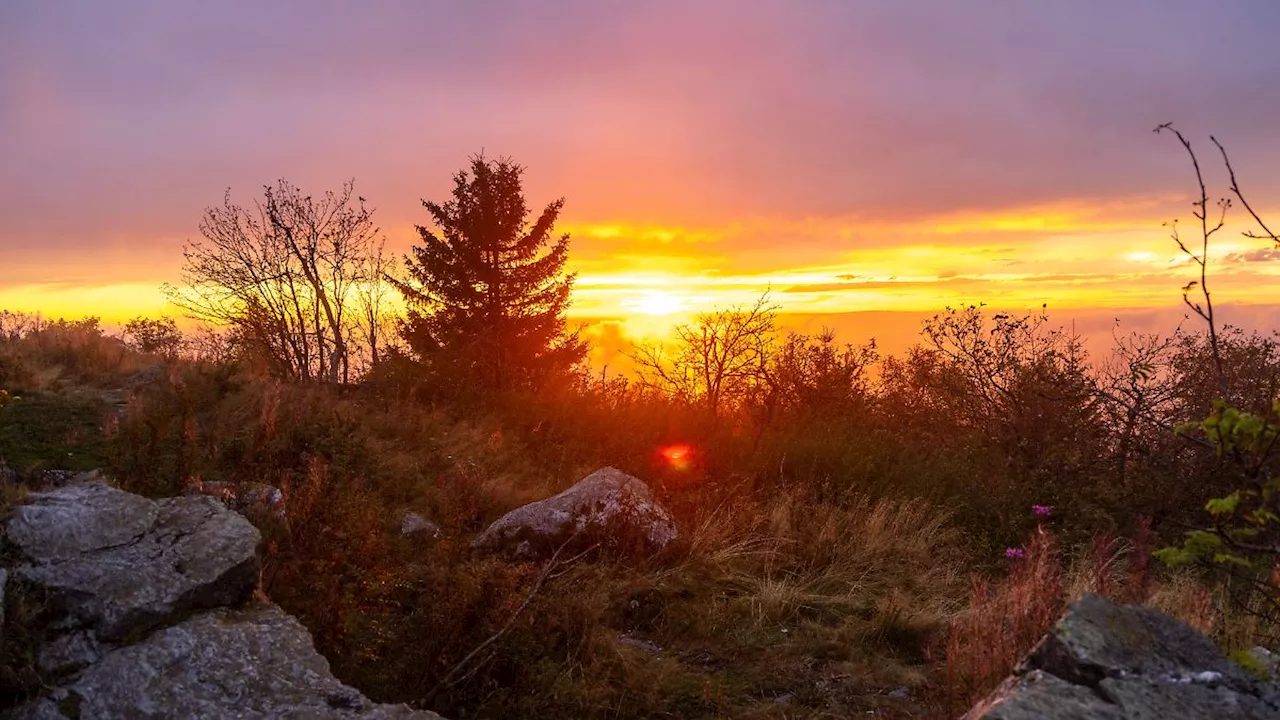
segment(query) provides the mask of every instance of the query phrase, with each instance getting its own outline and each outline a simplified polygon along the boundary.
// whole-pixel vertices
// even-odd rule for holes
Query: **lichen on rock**
[[[1087,594],[1075,602],[1023,662],[1014,675],[964,717],[968,720],[1067,720],[1093,718],[1188,720],[1195,718],[1220,718],[1224,720],[1257,720],[1280,717],[1280,689],[1255,678],[1224,656],[1210,640],[1185,624],[1146,607],[1115,604],[1097,595]]]

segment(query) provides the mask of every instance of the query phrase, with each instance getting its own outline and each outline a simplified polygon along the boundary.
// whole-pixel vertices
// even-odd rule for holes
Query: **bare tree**
[[[1227,391],[1227,381],[1222,362],[1218,338],[1218,332],[1211,295],[1208,285],[1208,250],[1210,238],[1224,227],[1226,215],[1231,205],[1230,198],[1219,198],[1215,204],[1219,211],[1217,221],[1211,222],[1209,218],[1209,197],[1199,162],[1190,141],[1169,122],[1155,128],[1156,133],[1167,131],[1173,133],[1189,155],[1198,185],[1199,196],[1193,203],[1193,215],[1200,225],[1201,242],[1199,253],[1188,247],[1179,234],[1176,219],[1165,225],[1171,228],[1171,237],[1183,253],[1199,267],[1200,280],[1195,280],[1182,287],[1184,303],[1207,323],[1212,355],[1217,369],[1219,390],[1225,398]],[[1198,286],[1203,298],[1203,304],[1192,300],[1190,294]],[[1225,151],[1215,138],[1214,142],[1227,160]],[[1232,171],[1233,190],[1239,193]]]
[[[385,253],[385,240],[380,238],[360,260],[361,266],[358,271],[361,280],[355,285],[356,312],[353,328],[348,334],[353,337],[359,337],[365,353],[364,362],[369,367],[377,364],[386,349],[386,340],[397,336],[395,324],[397,318],[391,309],[388,300],[394,288],[390,281],[395,264],[394,259]]]
[[[684,324],[675,328],[675,344],[670,351],[660,343],[637,346],[631,356],[637,365],[642,386],[688,402],[701,404],[715,416],[727,406],[743,400],[766,386],[772,347],[776,341],[776,307],[770,303],[766,292],[752,306],[717,310],[698,316],[692,324]]]
[[[243,343],[252,344],[278,374],[296,379],[335,382],[350,380],[353,342],[376,349],[384,324],[366,322],[367,317],[381,313],[385,267],[382,236],[363,197],[355,196],[353,182],[315,199],[282,179],[275,187],[264,186],[264,197],[249,208],[234,204],[228,191],[221,206],[207,208],[199,226],[203,240],[189,241],[185,248],[182,286],[164,286],[169,298],[197,319],[233,328]]]

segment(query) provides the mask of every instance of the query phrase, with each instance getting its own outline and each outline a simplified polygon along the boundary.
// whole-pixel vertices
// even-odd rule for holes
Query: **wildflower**
[[[1007,559],[1013,560],[1024,559],[1026,554],[1024,549],[1011,547],[1006,549],[1004,554]]]
[[[1037,504],[1032,506],[1033,514],[1038,518],[1043,518],[1048,517],[1051,513],[1051,507],[1047,505],[1041,505]]]

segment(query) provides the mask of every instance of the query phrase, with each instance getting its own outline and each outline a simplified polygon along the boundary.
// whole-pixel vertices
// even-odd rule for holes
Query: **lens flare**
[[[659,452],[667,465],[673,469],[679,470],[683,470],[691,467],[693,450],[691,446],[683,444],[675,444],[662,447]]]

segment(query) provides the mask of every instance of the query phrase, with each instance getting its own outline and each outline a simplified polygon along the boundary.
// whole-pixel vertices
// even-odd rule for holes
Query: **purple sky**
[[[1056,204],[1108,208],[1102,215],[1155,224],[1189,192],[1186,160],[1171,139],[1152,136],[1152,127],[1170,119],[1206,145],[1210,131],[1226,141],[1253,194],[1262,199],[1280,188],[1276,118],[1280,116],[1280,2],[887,0],[664,2],[320,2],[15,0],[0,4],[0,291],[36,282],[171,281],[203,207],[218,201],[229,186],[242,201],[279,176],[315,192],[354,177],[398,247],[411,241],[410,226],[425,219],[418,200],[447,194],[450,175],[475,151],[511,155],[529,167],[528,189],[534,203],[566,195],[565,224],[739,229],[699,240],[660,242],[630,229],[607,241],[577,232],[574,251],[587,268],[645,256],[710,257],[696,272],[762,271],[775,255],[779,269],[833,266],[859,248],[917,242],[904,226],[921,217],[979,214]],[[893,231],[834,231],[852,222]],[[1009,238],[1016,249],[1038,241],[1034,233]]]

